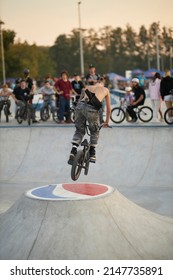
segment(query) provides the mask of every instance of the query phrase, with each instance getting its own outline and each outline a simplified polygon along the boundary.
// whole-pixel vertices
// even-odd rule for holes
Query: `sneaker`
[[[72,165],[75,157],[77,153],[77,147],[72,147],[72,150],[71,150],[68,162],[68,164]]]
[[[95,147],[90,147],[90,162],[91,162],[95,163],[96,161],[96,154]]]

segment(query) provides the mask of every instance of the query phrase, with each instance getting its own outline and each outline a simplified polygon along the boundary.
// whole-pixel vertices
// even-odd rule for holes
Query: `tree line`
[[[159,23],[153,22],[148,29],[143,24],[137,33],[128,23],[124,29],[120,27],[114,28],[110,26],[105,26],[97,31],[93,29],[89,29],[82,32],[83,36],[84,68],[86,74],[88,71],[88,65],[91,63],[95,65],[97,70],[100,74],[105,74],[111,72],[115,72],[121,75],[125,75],[125,70],[130,70],[138,68],[145,70],[152,68],[157,68],[157,51],[159,51],[160,69],[161,70],[172,67],[173,32],[172,27],[161,27]],[[44,46],[30,45],[27,42],[21,43],[19,39],[16,43],[15,39],[16,33],[12,30],[3,30],[3,35],[6,73],[6,77],[20,77],[24,68],[29,68],[31,72],[32,77],[39,79],[50,73],[55,77],[59,76],[62,70],[67,69],[72,76],[74,72],[80,73],[80,37],[78,29],[73,29],[70,34],[62,34],[57,37],[53,46],[48,47]],[[2,81],[2,57],[0,60],[0,78]]]

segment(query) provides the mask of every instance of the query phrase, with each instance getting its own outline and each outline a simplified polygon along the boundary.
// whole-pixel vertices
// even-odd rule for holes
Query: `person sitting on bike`
[[[1,113],[1,112],[3,108],[3,107],[7,101],[8,114],[11,115],[10,109],[11,103],[10,99],[9,98],[12,93],[12,89],[8,88],[8,85],[6,84],[4,84],[2,88],[1,90],[0,88],[0,115]]]
[[[26,81],[22,79],[20,82],[20,86],[14,88],[12,96],[15,101],[17,106],[20,108],[20,116],[22,119],[25,110],[26,104],[27,102],[29,107],[32,113],[32,121],[33,123],[37,123],[38,122],[35,118],[35,111],[31,104],[29,103],[30,97],[30,89],[26,87]]]
[[[134,93],[134,99],[131,103],[131,105],[127,106],[127,109],[126,109],[131,118],[132,118],[130,122],[136,122],[137,120],[137,116],[135,110],[134,112],[134,108],[138,108],[137,107],[144,104],[145,100],[145,93],[144,89],[140,86],[139,85],[139,79],[135,78],[133,78],[131,82],[132,82],[132,89]]]
[[[55,91],[53,87],[53,86],[50,85],[50,81],[48,80],[46,80],[43,87],[40,90],[41,95],[42,93],[43,99],[43,103],[41,107],[41,110],[42,112],[47,104],[50,105],[51,109],[51,113],[53,113],[55,109]]]
[[[106,104],[106,120],[103,125],[103,127],[108,127],[111,111],[110,94],[108,89],[104,85],[104,78],[101,77],[95,85],[89,85],[84,89],[80,99],[76,107],[75,116],[75,124],[76,130],[73,137],[72,142],[72,147],[68,163],[71,165],[77,152],[77,148],[81,143],[84,136],[86,132],[86,123],[87,121],[90,133],[90,161],[95,162],[96,156],[95,148],[98,142],[99,134],[99,111],[102,105],[102,102],[105,98]]]

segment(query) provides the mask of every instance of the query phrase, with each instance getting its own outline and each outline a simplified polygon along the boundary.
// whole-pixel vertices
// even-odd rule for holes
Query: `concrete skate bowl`
[[[97,152],[97,163],[91,166],[87,177],[82,174],[79,182],[98,182],[112,186],[116,190],[109,195],[98,199],[80,201],[43,201],[31,199],[22,194],[29,189],[51,183],[72,182],[70,175],[70,168],[67,164],[71,137],[75,128],[67,127],[47,128],[41,127],[33,128],[15,128],[11,130],[7,128],[0,137],[3,144],[1,152],[3,156],[1,180],[1,188],[7,187],[9,189],[20,187],[12,206],[5,212],[0,215],[0,259],[173,259],[173,224],[171,204],[172,184],[172,130],[168,128],[114,128],[110,130],[101,131],[100,140]],[[154,194],[147,200],[147,196],[150,192]],[[155,207],[152,204],[155,196]],[[166,217],[167,210],[170,217]],[[168,210],[164,204],[168,204]]]

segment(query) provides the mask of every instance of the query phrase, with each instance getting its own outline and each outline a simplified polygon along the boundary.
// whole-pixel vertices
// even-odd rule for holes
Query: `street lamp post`
[[[5,62],[4,51],[3,38],[3,34],[1,26],[2,25],[4,24],[3,20],[2,22],[0,18],[0,30],[1,44],[1,50],[2,62],[2,66],[3,80],[4,85],[6,82],[5,67]]]
[[[80,60],[81,72],[81,76],[84,76],[84,65],[83,50],[83,37],[82,39],[83,35],[83,30],[81,26],[81,21],[80,8],[80,4],[83,2],[80,2],[82,1],[78,2],[78,11],[79,25],[80,41]]]

